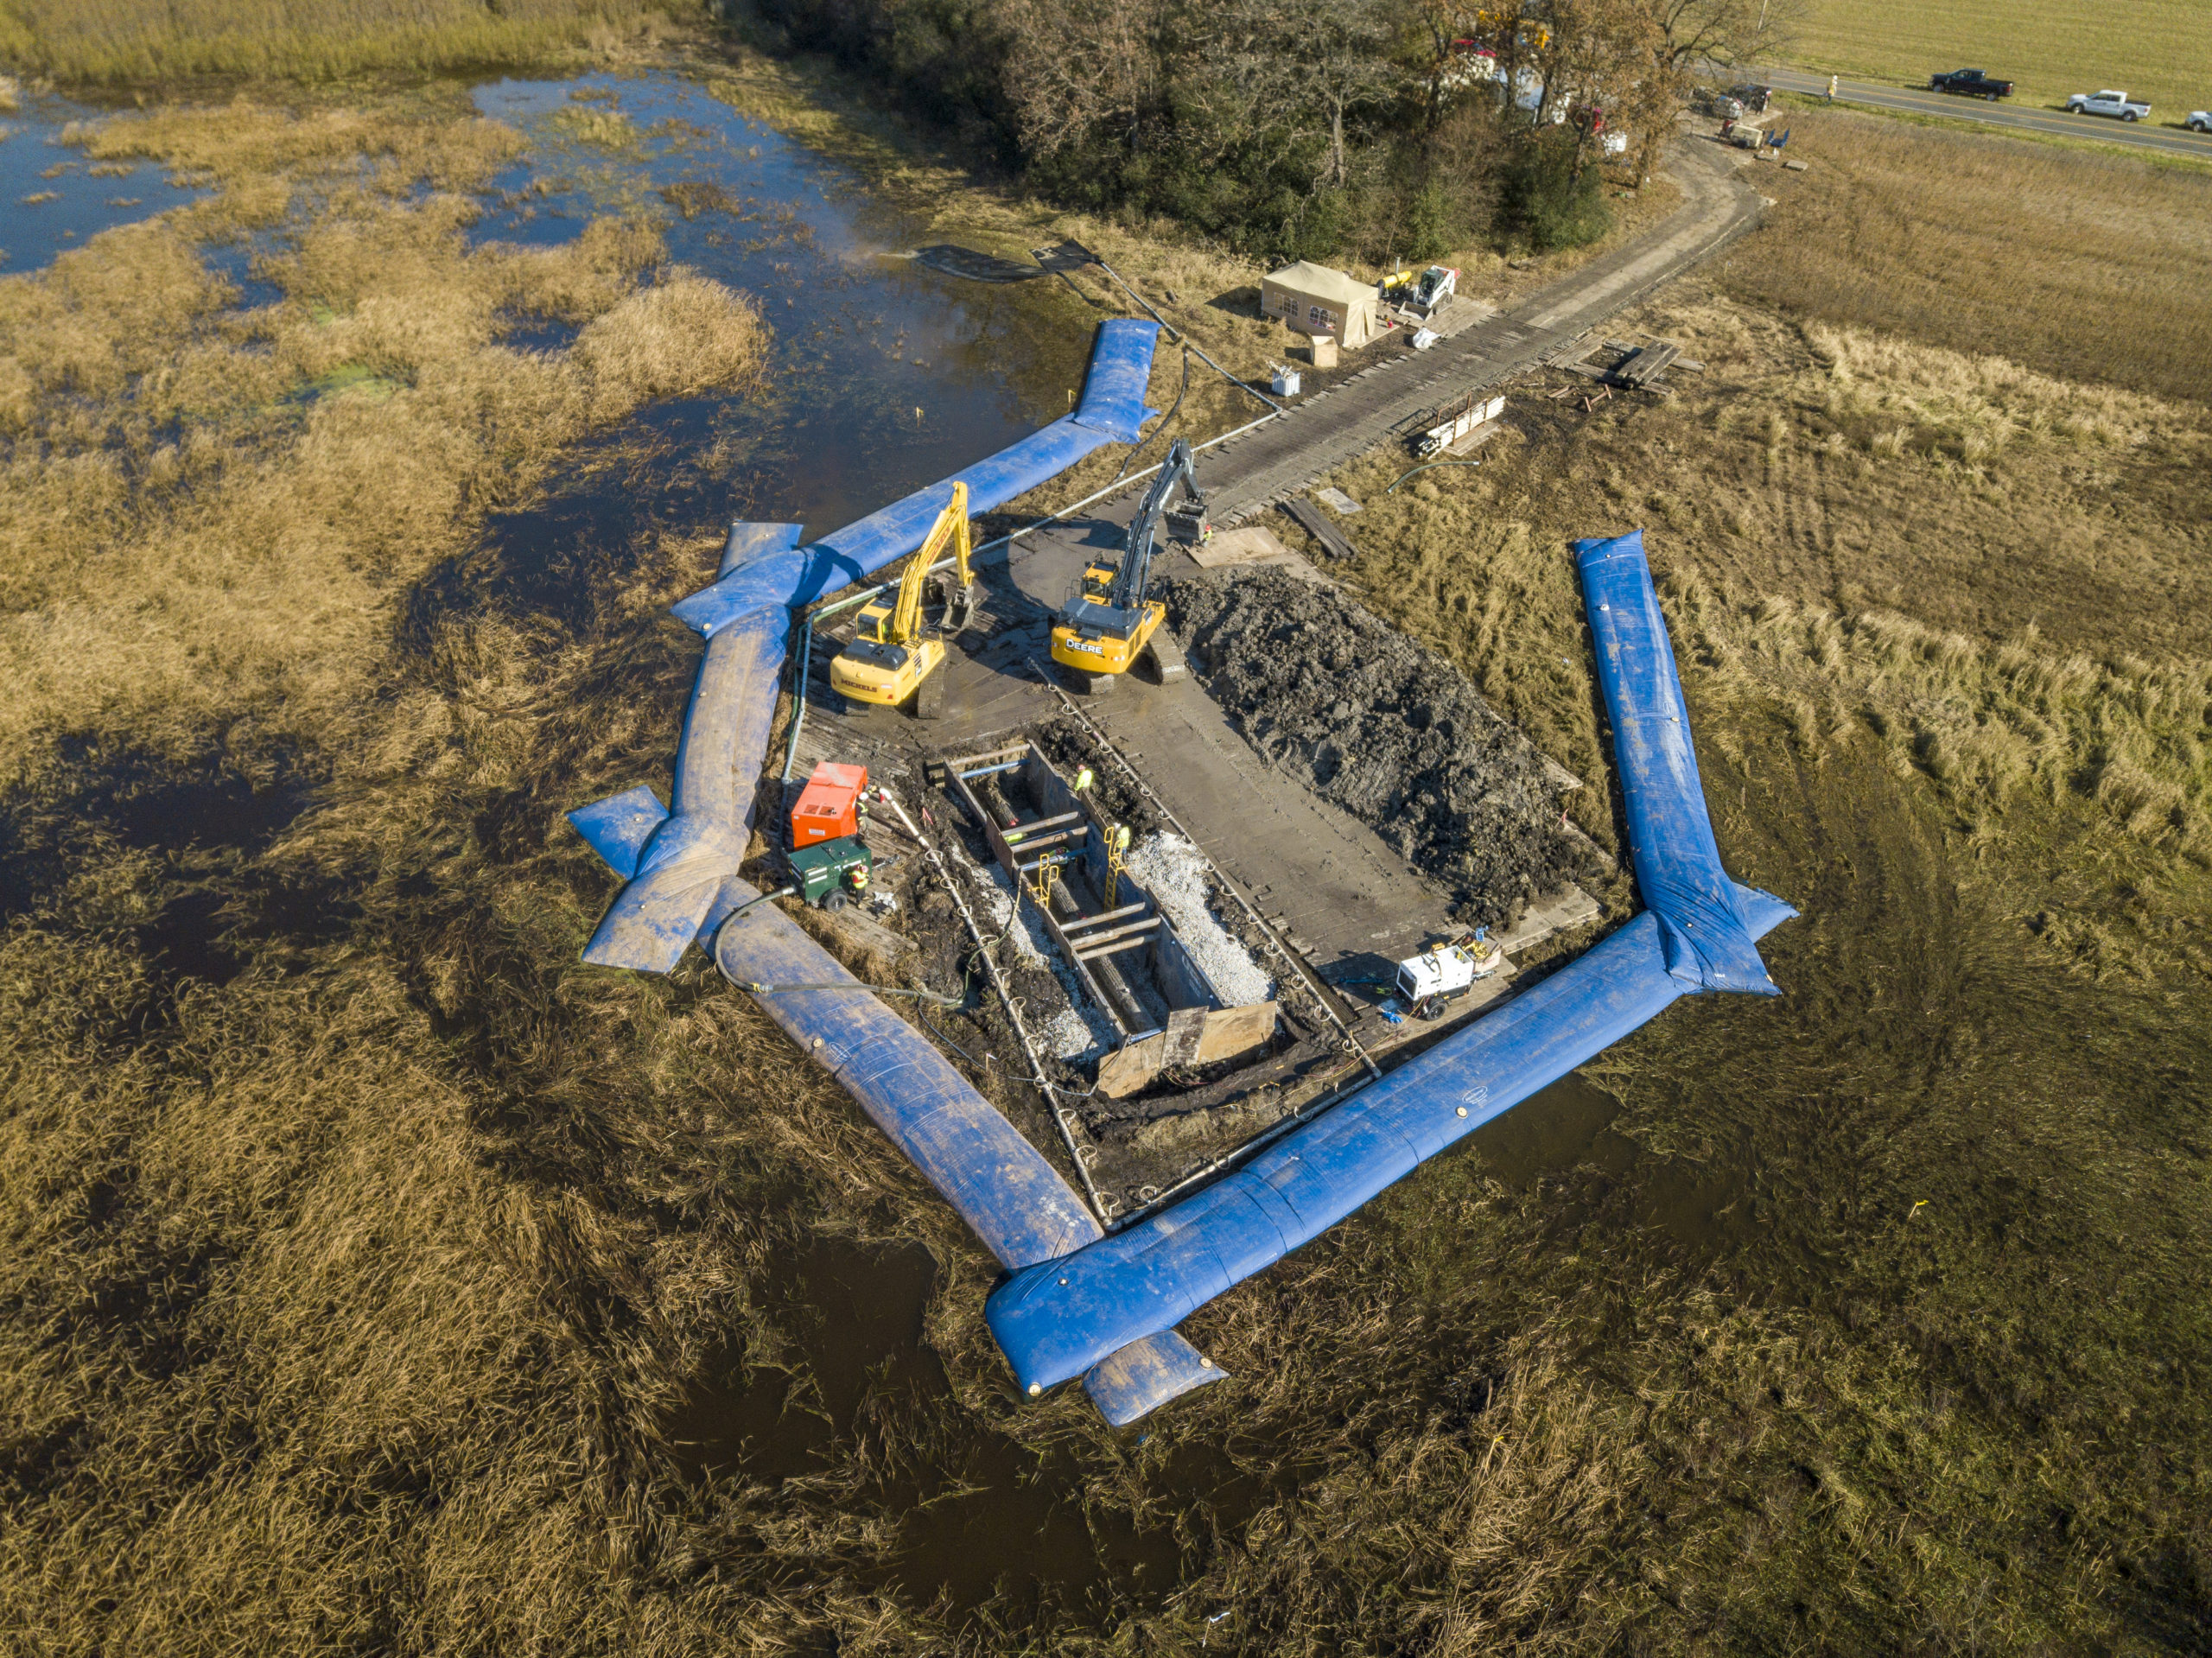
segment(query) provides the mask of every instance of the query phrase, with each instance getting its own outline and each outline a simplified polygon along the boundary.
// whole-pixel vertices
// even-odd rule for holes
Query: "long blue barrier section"
[[[718,960],[731,977],[758,984],[824,988],[760,993],[756,999],[802,1049],[827,1067],[1009,1269],[1066,1254],[1101,1237],[1099,1224],[1046,1159],[955,1070],[931,1044],[771,905],[734,913],[758,894],[739,874],[792,619],[790,607],[880,569],[921,545],[956,480],[916,492],[809,547],[794,524],[733,525],[716,583],[675,608],[709,640],[688,707],[675,769],[672,810],[642,786],[569,812],[570,820],[624,882],[583,955],[586,961],[639,970],[670,972],[696,937],[715,936]],[[1158,325],[1118,321],[1102,326],[1083,402],[1075,412],[963,473],[976,512],[1012,499],[1108,441],[1134,441],[1150,412],[1143,404]],[[1176,1337],[1131,1356],[1154,1373],[1210,1368]]]
[[[928,1039],[891,1010],[784,913],[764,904],[728,920],[715,941],[715,958],[726,975],[743,983],[837,987],[758,994],[756,1000],[802,1050],[829,1070],[957,1211],[1004,1266],[1014,1269],[1065,1255],[1103,1236],[1086,1206],[1037,1150],[969,1084]],[[741,903],[756,893],[739,880],[731,894]]]
[[[664,814],[645,790],[634,790],[569,815],[619,874],[621,855],[632,858],[633,868],[583,954],[593,963],[666,974],[714,919],[724,885],[735,877],[750,835],[749,815],[779,692],[790,618],[779,609],[763,609],[709,639],[687,711],[675,770],[674,811]]]
[[[709,638],[721,627],[764,605],[798,606],[864,578],[920,545],[958,482],[967,483],[971,513],[981,515],[1041,484],[1109,441],[1135,442],[1151,410],[1143,403],[1158,332],[1155,323],[1116,320],[1103,323],[1081,401],[1075,411],[986,460],[891,505],[817,543],[753,561],[673,607],[675,614]]]
[[[1633,827],[1661,879],[1645,882],[1646,911],[1560,972],[1269,1147],[1238,1172],[1122,1233],[1013,1275],[989,1297],[985,1317],[1023,1387],[1033,1394],[1078,1375],[1117,1420],[1133,1420],[1192,1384],[1170,1374],[1154,1385],[1150,1356],[1161,1337],[1192,1312],[1337,1223],[1421,1164],[1654,1018],[1680,996],[1711,988],[1775,992],[1752,942],[1796,912],[1774,896],[1738,886],[1721,872],[1694,762],[1680,685],[1638,536],[1577,545]],[[1677,960],[1726,963],[1708,976],[1681,971]],[[1689,942],[1669,947],[1670,931]]]
[[[1644,553],[1641,530],[1621,537],[1578,541],[1574,547],[1597,650],[1597,670],[1614,730],[1614,747],[1622,774],[1631,861],[1646,906],[1657,916],[1668,971],[1694,988],[1778,994],[1747,933],[1734,886],[1723,869],[1707,813],[1679,678]]]

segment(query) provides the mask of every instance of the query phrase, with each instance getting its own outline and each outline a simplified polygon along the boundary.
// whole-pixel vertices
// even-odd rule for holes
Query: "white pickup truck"
[[[2212,112],[2199,111],[2191,113],[2185,124],[2190,130],[2202,134],[2212,134]]]
[[[2130,123],[2150,117],[2152,107],[2147,103],[2131,101],[2124,92],[2106,90],[2092,94],[2075,94],[2068,99],[2066,107],[2070,112],[2116,118]]]

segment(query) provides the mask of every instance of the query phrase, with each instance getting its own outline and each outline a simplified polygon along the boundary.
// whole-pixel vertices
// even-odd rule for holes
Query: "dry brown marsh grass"
[[[1726,289],[1774,311],[2005,359],[2075,385],[2101,383],[2202,403],[2212,360],[2212,300],[2199,276],[2212,255],[2212,171],[2048,148],[1973,132],[1925,128],[1845,111],[1795,108],[1787,114],[1792,151],[1813,163],[1803,175],[1770,174],[1762,187],[1778,196],[1766,233],[1741,246],[1727,265]]]
[[[1916,1640],[2190,1648],[2203,1627],[2204,1458],[2168,1448],[2204,1442],[2212,1402],[2198,1379],[2212,1318],[2188,1265],[2210,1214],[2203,1157],[2212,1006],[2212,641],[2203,626],[2206,417],[2196,405],[2056,382],[2010,364],[1827,324],[1792,324],[1690,295],[1636,319],[1709,365],[1672,397],[1582,416],[1531,397],[1481,468],[1435,471],[1383,493],[1409,461],[1379,454],[1334,480],[1363,502],[1354,581],[1376,610],[1434,643],[1592,784],[1571,809],[1603,840],[1617,817],[1569,539],[1645,526],[1698,731],[1707,797],[1730,867],[1803,907],[1765,946],[1785,996],[1762,1007],[1685,1004],[1585,1069],[1627,1104],[1614,1130],[1711,1194],[1605,1201],[1557,1222],[1549,1247],[1616,1256],[1637,1223],[1681,1237],[1691,1257],[1728,1263],[1680,1293],[1717,1296],[1707,1316],[1661,1334],[1681,1301],[1654,1284],[1574,1303],[1601,1326],[1568,1344],[1580,1374],[1631,1387],[1647,1413],[1613,1430],[1664,1470],[1598,1459],[1618,1504],[1595,1534],[1624,1552],[1573,1581],[1593,1625],[1683,1642],[1683,1619],[1724,1648],[1782,1640],[1872,1648]],[[1367,1226],[1390,1234],[1400,1267],[1445,1254],[1450,1203],[1499,1205],[1474,1159],[1442,1159],[1377,1204]],[[1565,1261],[1528,1269],[1570,1295]],[[1802,1598],[1793,1620],[1771,1598],[1784,1581]],[[1659,1491],[1660,1526],[1626,1492]],[[1310,1581],[1340,1597],[1354,1566]],[[1465,1283],[1463,1263],[1437,1261],[1438,1282]],[[1538,1645],[1526,1623],[1490,1638]]]
[[[2099,855],[2139,874],[2156,867],[2171,898],[2204,891],[2212,851],[2212,542],[2205,510],[2209,429],[2201,409],[2107,388],[2072,386],[2005,362],[1819,324],[1798,326],[1688,297],[1646,318],[1653,330],[1685,340],[1709,366],[1667,403],[1586,419],[1536,398],[1522,402],[1528,441],[1491,455],[1483,469],[1436,470],[1384,494],[1407,462],[1378,454],[1338,480],[1368,505],[1360,524],[1375,558],[1358,580],[1377,610],[1452,653],[1561,760],[1589,778],[1610,775],[1583,658],[1573,571],[1560,550],[1573,536],[1645,526],[1702,694],[1736,711],[1707,741],[1725,747],[1753,706],[1777,707],[1814,752],[1835,740],[1872,740],[1909,785],[1933,784],[1974,836],[1974,856],[2003,861],[2005,812],[2031,795],[2055,812],[2091,806],[2107,830]],[[2202,973],[2212,957],[2185,937],[2088,940],[2112,924],[2113,886],[2079,893],[2084,960],[2120,968],[2139,946],[2145,962]],[[1612,833],[1605,791],[1584,791],[1570,809],[1600,839]],[[1562,642],[1547,652],[1519,643],[1534,614]]]
[[[574,242],[547,251],[467,246],[473,206],[453,194],[408,200],[416,183],[474,180],[515,152],[513,136],[483,122],[278,116],[245,107],[118,122],[88,141],[100,153],[150,152],[190,165],[224,156],[226,120],[241,139],[219,177],[317,182],[366,153],[380,165],[372,183],[344,182],[262,271],[286,298],[248,313],[199,257],[190,237],[226,221],[227,191],[205,213],[109,232],[40,274],[0,281],[0,406],[7,613],[0,622],[0,666],[16,689],[0,731],[0,770],[30,770],[57,734],[117,732],[175,754],[249,711],[302,739],[340,723],[381,650],[398,588],[461,548],[481,511],[526,492],[559,448],[656,397],[748,384],[760,371],[762,326],[752,302],[679,269],[636,286],[661,255],[658,235],[643,221],[597,221]],[[517,352],[500,342],[516,314],[553,316],[584,325],[570,352]],[[301,152],[289,174],[278,163],[289,133]]]
[[[333,211],[283,267],[288,299],[240,341],[181,261],[129,308],[92,280],[78,345],[16,372],[22,417],[120,527],[80,552],[148,544],[158,514],[215,548],[194,492],[263,510],[284,534],[391,573],[340,582],[323,638],[374,645],[365,667],[322,666],[321,788],[262,848],[215,854],[74,820],[42,829],[18,787],[3,828],[52,877],[0,949],[0,1642],[42,1650],[1445,1652],[2202,1646],[2212,1413],[2202,1403],[2205,1044],[2183,1017],[2208,974],[2188,848],[2125,797],[2184,762],[2201,559],[2164,530],[2204,488],[2190,431],[2124,399],[2068,430],[2063,394],[1997,368],[1709,305],[1650,316],[1711,365],[1674,404],[1598,420],[1382,497],[1386,457],[1355,470],[1369,600],[1441,645],[1591,781],[1588,822],[1611,834],[1568,536],[1650,522],[1731,867],[1804,905],[1771,943],[1783,1002],[1689,1001],[1608,1058],[1624,1132],[1516,1176],[1489,1140],[1430,1165],[1328,1238],[1204,1311],[1192,1333],[1236,1378],[1118,1436],[1074,1392],[1024,1407],[978,1319],[992,1264],[849,1102],[708,971],[646,981],[576,963],[609,880],[560,811],[667,770],[696,643],[658,613],[714,564],[715,537],[648,537],[629,575],[596,575],[580,626],[461,602],[393,627],[388,603],[432,518],[365,540],[332,524],[398,441],[429,446],[461,522],[495,464],[543,465],[531,417],[665,382],[712,295],[631,283],[653,244],[620,222],[566,263],[460,251],[450,207],[371,194]],[[762,1289],[811,1234],[926,1248],[938,1267],[922,1328],[943,1386],[841,1376]],[[935,1533],[1042,1570],[1040,1489],[1106,1541],[1134,1515],[1172,1540],[1172,1591],[1109,1570],[1091,1599],[1055,1605],[1016,1584],[965,1618],[933,1615],[897,1551]],[[780,1437],[844,1382],[859,1398],[798,1474],[676,1480],[664,1413],[695,1377],[730,1369],[791,1381]],[[176,448],[175,503],[108,491],[67,376],[135,389],[167,372],[172,424],[212,399],[210,454],[119,407],[126,467]],[[158,919],[197,896],[243,959],[232,978],[186,974],[149,942]],[[585,327],[564,360],[505,359],[484,319],[516,291]],[[196,742],[185,715],[149,705],[93,727],[111,743]],[[289,727],[238,721],[225,763],[271,771]],[[2177,598],[2169,621],[2095,585],[2141,571]],[[2109,739],[2126,766],[2065,782],[2063,757]],[[67,811],[99,819],[66,755],[42,773]],[[289,455],[317,509],[302,524],[276,493]],[[378,275],[384,248],[426,302],[396,308]],[[35,568],[64,600],[93,581],[57,558]],[[170,306],[203,358],[163,355]]]
[[[639,33],[656,39],[671,28],[671,19],[695,20],[695,7],[680,0],[528,0],[523,4],[458,0],[0,0],[0,50],[14,63],[65,79],[149,83],[199,75],[245,75],[332,79],[377,71],[442,71],[544,60],[583,44],[608,45]]]

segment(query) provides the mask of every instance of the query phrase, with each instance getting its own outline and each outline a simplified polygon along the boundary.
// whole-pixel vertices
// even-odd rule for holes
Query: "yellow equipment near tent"
[[[855,637],[830,664],[830,682],[836,692],[856,702],[896,707],[914,697],[918,718],[935,718],[942,710],[944,682],[939,671],[947,654],[944,639],[960,632],[972,612],[974,594],[967,486],[956,481],[950,499],[920,549],[912,555],[893,595],[873,598],[859,613]],[[931,565],[943,556],[950,542],[956,563],[956,583],[949,591],[941,627],[925,631],[921,616],[924,591]]]

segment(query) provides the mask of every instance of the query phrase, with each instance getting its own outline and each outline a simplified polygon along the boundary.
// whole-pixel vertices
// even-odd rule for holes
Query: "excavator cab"
[[[1165,604],[1149,596],[1150,569],[1164,514],[1179,486],[1189,498],[1183,511],[1204,523],[1205,502],[1193,479],[1192,452],[1187,441],[1179,437],[1127,530],[1122,555],[1116,564],[1093,563],[1087,567],[1056,619],[1051,636],[1051,655],[1056,662],[1089,676],[1093,691],[1106,689],[1112,677],[1126,673],[1152,643],[1165,617]]]
[[[1112,589],[1116,571],[1113,567],[1093,564],[1084,572],[1075,598],[1081,602],[1103,607],[1110,606],[1112,602]]]
[[[896,588],[872,598],[858,613],[855,637],[830,664],[830,684],[839,694],[857,702],[894,708],[913,699],[917,717],[933,718],[942,710],[944,686],[940,670],[948,652],[944,637],[958,633],[972,613],[974,595],[967,485],[955,483],[951,497],[920,549],[911,556]],[[922,620],[922,600],[931,567],[950,544],[957,580],[947,594],[944,627],[925,631]]]

